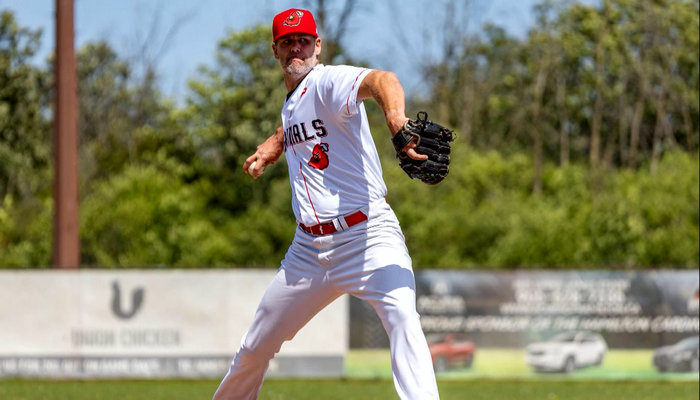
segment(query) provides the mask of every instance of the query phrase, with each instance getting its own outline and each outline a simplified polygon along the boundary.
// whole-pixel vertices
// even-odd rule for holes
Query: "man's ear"
[[[279,59],[279,56],[277,51],[276,44],[273,42],[271,46],[272,49],[274,54],[275,59]]]
[[[316,56],[320,55],[322,48],[322,42],[320,37],[317,37],[316,40],[315,45],[315,49],[314,51]]]

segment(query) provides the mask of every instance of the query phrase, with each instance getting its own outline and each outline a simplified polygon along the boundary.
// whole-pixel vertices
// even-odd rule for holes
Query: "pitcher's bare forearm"
[[[383,111],[391,134],[394,135],[403,125],[407,119],[405,115],[405,93],[397,77],[394,73],[385,71],[374,70],[365,77],[360,86],[358,93],[359,99],[373,98]]]
[[[247,173],[249,173],[249,168],[252,163],[256,162],[255,170],[256,170],[270,164],[274,164],[279,159],[282,154],[284,149],[283,144],[283,138],[284,138],[282,126],[279,126],[273,135],[272,135],[257,147],[257,151],[252,155],[246,159],[243,166],[243,170]]]
[[[401,84],[398,78],[393,72],[374,70],[367,75],[363,80],[358,91],[358,99],[373,98],[384,112],[386,122],[392,137],[401,129],[408,119],[405,114],[405,93]],[[415,142],[412,141],[403,149],[410,158],[418,160],[427,160],[427,156],[415,152]]]

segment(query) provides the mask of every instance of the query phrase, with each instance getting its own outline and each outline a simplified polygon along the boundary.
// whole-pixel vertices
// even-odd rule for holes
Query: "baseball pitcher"
[[[282,67],[288,93],[282,104],[282,125],[245,162],[242,169],[256,179],[285,152],[292,194],[292,206],[298,225],[294,239],[278,271],[262,298],[251,326],[245,335],[229,369],[214,396],[215,400],[257,400],[269,362],[280,349],[284,341],[289,340],[324,307],[346,293],[370,302],[380,317],[389,337],[394,384],[399,397],[405,400],[427,400],[439,398],[431,357],[415,306],[415,282],[412,264],[399,223],[385,197],[387,192],[377,151],[371,135],[363,101],[372,97],[383,110],[402,169],[410,176],[429,184],[440,182],[448,172],[451,131],[427,120],[427,115],[412,121],[405,116],[405,92],[394,73],[348,66],[324,66],[316,60],[322,48],[313,15],[307,10],[291,9],[274,16],[272,51]]]

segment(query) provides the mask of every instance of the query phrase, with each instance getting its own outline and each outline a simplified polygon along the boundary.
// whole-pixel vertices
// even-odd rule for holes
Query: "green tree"
[[[595,6],[572,2],[546,0],[535,7],[537,22],[524,40],[510,37],[499,27],[485,26],[482,33],[462,37],[461,47],[428,67],[432,91],[430,97],[422,103],[432,109],[437,119],[457,128],[467,144],[483,149],[494,149],[504,152],[532,148],[537,172],[546,161],[571,162],[586,162],[594,168],[621,166],[636,168],[643,163],[655,170],[663,153],[679,146],[692,153],[698,151],[698,49],[698,2],[686,0],[606,0]],[[533,188],[537,191],[541,186],[539,171],[534,177]],[[597,174],[593,174],[592,182],[599,182]]]
[[[231,238],[239,238],[231,243],[231,253],[220,262],[235,265],[278,265],[288,247],[294,232],[294,218],[290,208],[291,200],[287,170],[283,158],[277,165],[270,167],[262,177],[255,181],[243,172],[241,168],[245,159],[255,151],[256,146],[272,134],[281,123],[279,111],[286,94],[281,69],[270,48],[270,26],[259,26],[242,31],[230,33],[218,43],[215,66],[201,66],[198,75],[189,82],[190,91],[185,108],[173,113],[162,129],[143,131],[148,150],[148,158],[170,170],[178,169],[180,179],[190,185],[196,185],[204,198],[207,216],[215,226],[223,228]]]
[[[16,200],[27,201],[36,201],[51,188],[50,181],[51,142],[50,129],[50,121],[45,118],[43,112],[50,98],[46,72],[29,64],[40,47],[41,30],[34,31],[20,27],[11,11],[1,11],[0,16],[0,199],[10,196]]]
[[[240,215],[256,204],[269,202],[269,190],[274,181],[287,179],[287,172],[283,164],[268,169],[261,179],[254,181],[240,169],[245,159],[255,151],[257,145],[274,133],[281,123],[280,108],[286,94],[282,72],[277,60],[273,57],[270,45],[270,31],[268,26],[259,26],[244,31],[231,33],[218,44],[215,67],[201,66],[198,77],[190,81],[190,93],[181,117],[189,141],[194,148],[195,156],[191,163],[194,170],[193,179],[207,180],[214,190],[209,195],[209,205],[229,215]]]
[[[51,227],[52,205],[50,197],[52,187],[51,156],[52,143],[50,120],[46,117],[50,96],[48,73],[30,64],[40,46],[41,30],[34,31],[19,26],[11,11],[0,11],[0,265],[18,267],[48,265],[51,257]]]
[[[173,104],[164,99],[157,88],[157,78],[153,71],[147,73],[147,77],[142,79],[134,74],[132,64],[120,56],[107,42],[86,43],[78,52],[77,59],[79,90],[80,118],[79,125],[81,166],[80,173],[85,193],[93,179],[102,179],[119,172],[127,165],[142,161],[142,147],[149,145],[141,143],[142,131],[146,129],[157,129],[166,124],[174,108]]]
[[[172,266],[183,267],[216,266],[224,263],[229,252],[236,250],[228,238],[208,220],[205,210],[206,201],[197,185],[186,185],[176,177],[153,166],[128,166],[119,174],[96,184],[90,196],[81,205],[81,237],[84,266],[117,267]]]

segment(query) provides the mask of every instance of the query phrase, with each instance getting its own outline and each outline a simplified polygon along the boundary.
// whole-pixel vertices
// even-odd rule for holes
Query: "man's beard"
[[[303,63],[293,62],[294,59],[290,59],[285,69],[286,73],[292,76],[299,77],[307,74],[315,65],[315,57],[310,57],[301,61]]]

